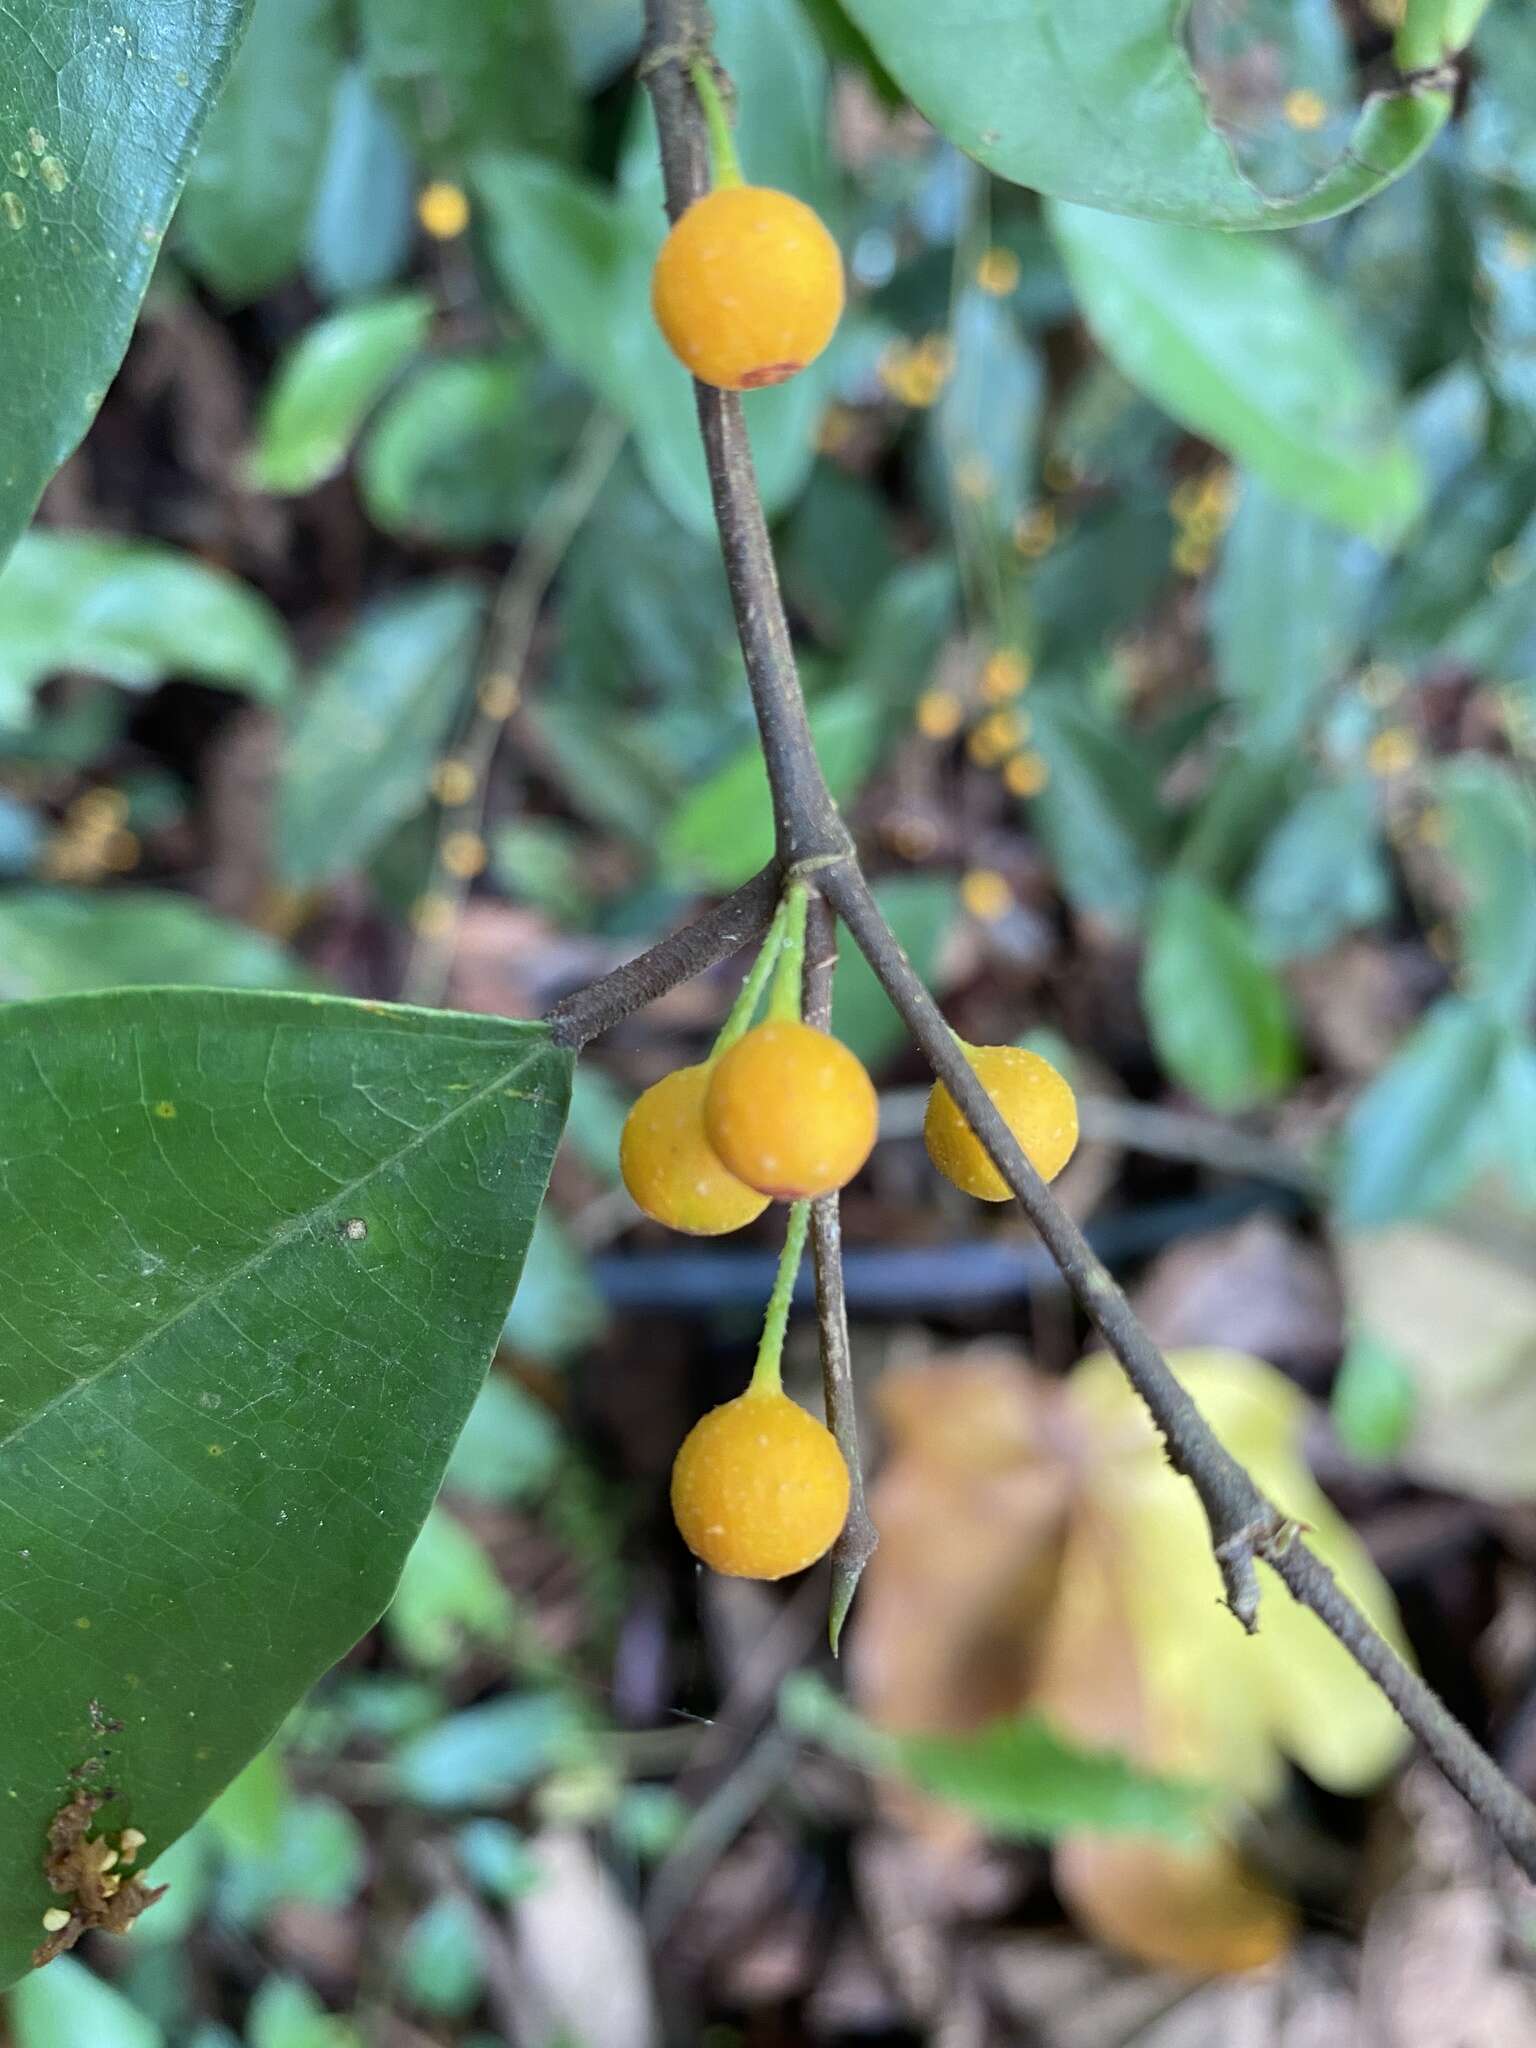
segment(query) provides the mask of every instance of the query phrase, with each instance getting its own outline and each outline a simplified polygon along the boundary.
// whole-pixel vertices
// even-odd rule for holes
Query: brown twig
[[[1340,1590],[1285,1517],[1216,1438],[1107,1271],[1024,1156],[903,953],[868,889],[814,753],[739,399],[733,394],[695,386],[714,506],[773,797],[779,860],[785,868],[815,869],[817,883],[849,928],[936,1074],[944,1081],[1151,1413],[1173,1466],[1191,1480],[1203,1505],[1230,1606],[1245,1627],[1254,1628],[1258,1603],[1257,1559],[1267,1561],[1383,1689],[1403,1718],[1528,1874],[1536,1878],[1536,1811]],[[708,54],[711,24],[703,0],[646,0],[645,81],[655,105],[669,214],[675,219],[705,187],[704,125],[685,76],[688,56]]]
[[[592,984],[560,1000],[545,1015],[556,1043],[578,1051],[589,1041],[676,986],[703,973],[733,955],[766,930],[778,905],[780,882],[777,865],[770,865],[700,918]]]
[[[878,1544],[878,1534],[868,1512],[859,1443],[843,1271],[839,1195],[835,1192],[812,1202],[811,1229],[824,1394],[828,1423],[851,1473],[849,1513],[831,1554],[831,1588],[828,1632],[833,1655],[837,1654],[841,1632],[864,1569]],[[804,1014],[808,1023],[830,1030],[837,947],[835,918],[819,891],[810,897],[804,977]]]

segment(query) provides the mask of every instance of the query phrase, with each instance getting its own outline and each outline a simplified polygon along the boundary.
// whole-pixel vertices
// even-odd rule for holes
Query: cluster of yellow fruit
[[[877,1136],[878,1101],[867,1072],[847,1046],[798,1017],[806,895],[798,885],[790,892],[733,1012],[707,1061],[677,1070],[646,1090],[631,1109],[621,1136],[620,1165],[625,1186],[645,1215],[677,1231],[706,1236],[732,1232],[758,1218],[772,1200],[791,1202],[791,1262],[798,1267],[806,1204],[845,1186],[867,1161]],[[721,1573],[770,1579],[803,1569],[832,1546],[847,1514],[849,1484],[846,1466],[831,1433],[781,1392],[778,1358],[783,1323],[770,1314],[770,1334],[749,1391],[705,1416],[685,1440],[674,1467],[671,1498],[679,1528],[695,1555]],[[1013,1046],[963,1048],[1006,1123],[1041,1176],[1053,1179],[1070,1157],[1078,1137],[1075,1101],[1067,1082],[1040,1056]],[[924,1138],[933,1165],[962,1191],[985,1200],[1006,1200],[1010,1191],[942,1082],[929,1095]],[[770,974],[775,978],[766,1021],[753,1022]],[[783,1310],[795,1277],[780,1273]]]
[[[779,1358],[790,1295],[802,1253],[808,1202],[843,1188],[865,1164],[877,1136],[878,1103],[870,1078],[852,1051],[799,1015],[806,892],[792,888],[735,1009],[707,1061],[679,1069],[641,1094],[626,1121],[620,1147],[621,1177],[642,1212],[668,1227],[695,1235],[722,1235],[754,1221],[774,1199],[796,1205],[753,1379],[746,1393],[708,1413],[685,1438],[672,1471],[672,1506],[682,1536],[699,1559],[724,1574],[773,1580],[805,1568],[832,1547],[847,1515],[848,1469],[832,1434],[782,1392]],[[744,390],[782,383],[821,354],[837,326],[845,296],[838,245],[814,211],[788,193],[744,183],[712,73],[695,62],[692,83],[709,125],[715,187],[684,210],[663,243],[651,278],[653,311],[670,348],[698,380],[719,389]],[[1075,1146],[1078,1125],[1072,1090],[1046,1061],[1017,1047],[962,1048],[1017,1139],[1043,1178],[1059,1173]],[[929,1100],[924,1135],[931,1160],[957,1187],[981,1199],[1003,1201],[1011,1193],[945,1087],[938,1084]],[[766,1022],[753,1023],[770,972],[776,977]]]

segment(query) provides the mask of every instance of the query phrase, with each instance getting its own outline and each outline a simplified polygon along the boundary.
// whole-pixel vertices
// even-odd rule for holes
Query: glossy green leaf
[[[954,877],[927,874],[890,876],[874,884],[875,897],[919,977],[940,997],[944,992],[939,967],[941,949],[955,922],[958,891]],[[877,1069],[910,1041],[905,1027],[864,956],[848,941],[843,941],[834,986],[833,1031],[868,1068]]]
[[[1391,1347],[1363,1332],[1352,1338],[1335,1379],[1330,1401],[1332,1421],[1342,1443],[1354,1456],[1368,1462],[1388,1461],[1400,1450],[1413,1429],[1417,1404],[1414,1375]]]
[[[259,1752],[214,1802],[201,1825],[230,1855],[263,1858],[280,1854],[285,1821],[293,1805],[292,1789],[277,1745]]]
[[[243,303],[274,287],[298,267],[323,160],[332,96],[341,72],[343,48],[342,11],[337,0],[253,0],[249,30],[208,123],[188,180],[177,223],[178,240],[201,275],[228,301]]]
[[[245,2032],[246,2048],[362,2048],[356,2028],[328,2012],[317,1994],[298,1978],[272,1973],[258,1985],[247,2016]]]
[[[1346,528],[1386,540],[1398,535],[1419,510],[1423,486],[1418,465],[1401,434],[1392,397],[1376,380],[1336,304],[1292,250],[1274,242],[1142,221],[1055,202],[1049,216],[1086,320],[1100,344],[1123,373],[1181,422],[1250,468],[1278,495]]]
[[[154,1854],[179,1836],[270,1736],[294,1702],[367,1628],[386,1603],[477,1391],[518,1276],[564,1114],[572,1062],[540,1026],[308,997],[160,990],[0,1007],[0,1093],[10,1106],[0,1181],[0,1263],[26,1280],[14,1295],[0,1416],[0,1662],[28,1678],[11,1696],[0,1742],[8,1824],[0,1836],[0,1979],[24,1970],[49,1896],[40,1871],[46,1824],[79,1773],[90,1781],[109,1720],[113,1797],[101,1825],[141,1827]]]
[[[281,494],[306,492],[340,470],[367,415],[423,345],[432,321],[433,303],[427,294],[411,293],[350,307],[310,327],[281,362],[265,395],[247,474],[254,487]]]
[[[1536,1210],[1536,1043],[1528,1036],[1512,1036],[1500,1053],[1496,1078],[1496,1132],[1504,1169],[1516,1197]]]
[[[63,1956],[43,1971],[31,1973],[9,1997],[9,2015],[15,2048],[107,2048],[165,2048],[165,2037],[159,2026],[73,1956]]]
[[[1259,955],[1241,918],[1213,892],[1185,876],[1172,876],[1159,889],[1149,923],[1141,986],[1152,1041],[1163,1066],[1178,1083],[1212,1108],[1226,1112],[1244,1109],[1279,1094],[1296,1073],[1298,1050],[1284,987]]]
[[[1480,177],[1527,192],[1536,192],[1536,52],[1529,34],[1529,24],[1518,7],[1501,5],[1491,9],[1477,35],[1475,49],[1478,66],[1477,91],[1470,95],[1462,139],[1468,167]]]
[[[447,2019],[463,2019],[478,2004],[484,1984],[483,1945],[478,1915],[469,1899],[444,1894],[423,1910],[406,1929],[399,1953],[399,1983],[408,2002],[419,2011]]]
[[[557,18],[561,0],[454,0],[453,6],[421,5],[419,0],[360,0],[359,15],[364,57],[377,92],[395,114],[421,156],[434,168],[460,169],[473,152],[490,148],[570,155],[579,137],[580,111]]]
[[[482,617],[480,590],[467,582],[442,581],[376,605],[334,654],[298,712],[290,733],[279,781],[275,850],[284,878],[298,885],[317,885],[359,864],[425,800],[432,771],[469,688]]]
[[[1001,13],[991,0],[846,0],[847,8],[883,63],[917,106],[953,143],[1003,178],[1094,207],[1171,221],[1240,229],[1284,226],[1345,211],[1409,167],[1450,113],[1450,94],[1425,82],[1366,101],[1341,158],[1307,191],[1289,198],[1269,198],[1244,177],[1224,136],[1215,126],[1182,40],[1191,0],[1039,0]],[[1408,0],[1415,14],[1427,0]]]
[[[493,1372],[478,1396],[450,1461],[444,1488],[472,1501],[504,1506],[526,1501],[553,1478],[561,1455],[561,1431],[548,1410],[507,1376]]]
[[[661,850],[668,874],[679,883],[728,890],[736,887],[764,865],[774,851],[773,813],[761,749],[754,740],[689,795],[664,831]],[[852,684],[818,704],[810,714],[811,730],[828,784],[839,800],[852,796],[871,772],[891,733],[885,708],[875,690]]]
[[[1293,745],[1328,686],[1339,681],[1362,636],[1367,606],[1385,566],[1376,550],[1248,478],[1226,539],[1211,594],[1210,615],[1218,686],[1241,709],[1245,731],[1257,746]]]
[[[257,1929],[284,1907],[299,1905],[334,1911],[350,1906],[362,1890],[368,1877],[369,1852],[366,1837],[350,1810],[333,1799],[319,1795],[289,1800],[282,1809],[275,1843],[257,1855],[238,1855],[222,1876],[218,1900],[219,1916],[247,1929]],[[219,1834],[219,1800],[208,1814],[209,1825]]]
[[[1230,743],[1212,752],[1211,777],[1187,825],[1177,853],[1179,870],[1220,894],[1229,894],[1244,878],[1269,834],[1275,829],[1307,778],[1307,763],[1292,750],[1270,750]]]
[[[393,1600],[384,1617],[384,1631],[405,1664],[431,1672],[448,1669],[472,1646],[506,1649],[515,1631],[515,1609],[512,1597],[482,1545],[465,1525],[442,1508],[433,1508],[408,1556]]]
[[[243,0],[76,0],[7,0],[0,94],[0,358],[10,394],[0,458],[0,564],[25,526],[48,479],[81,440],[120,364],[206,114],[229,65],[248,8]],[[13,717],[0,690],[0,718]]]
[[[1320,786],[1307,791],[1265,843],[1242,899],[1257,944],[1271,959],[1287,960],[1322,951],[1350,930],[1367,927],[1386,915],[1392,903],[1392,883],[1384,852],[1376,792],[1372,782],[1364,779],[1335,786]]]
[[[306,235],[305,266],[316,287],[326,296],[345,298],[379,290],[394,280],[405,265],[414,233],[413,170],[396,122],[379,103],[360,65],[350,64],[339,78],[333,95],[329,136]]]
[[[1187,1840],[1196,1834],[1206,1796],[1201,1789],[1142,1771],[1117,1754],[1083,1749],[1055,1734],[1042,1717],[1030,1716],[995,1722],[971,1734],[951,1736],[892,1734],[857,1716],[819,1677],[804,1672],[784,1683],[779,1696],[779,1716],[789,1731],[870,1772],[892,1776],[969,1816],[993,1835],[1006,1839],[1041,1840],[1069,1832],[1152,1834]]]
[[[1037,352],[1025,341],[1013,312],[996,297],[974,286],[962,291],[954,307],[949,336],[954,352],[953,366],[931,417],[936,454],[943,469],[954,520],[963,529],[971,521],[1010,533],[1014,522],[1032,495],[1035,443],[1045,396],[1043,366]]]
[[[164,545],[38,528],[23,539],[0,578],[0,721],[26,723],[33,690],[52,674],[78,669],[136,690],[150,689],[170,676],[194,677],[275,702],[287,694],[292,678],[292,657],[281,621],[261,597],[234,578]]]
[[[550,1208],[540,1212],[529,1251],[523,1281],[506,1319],[502,1338],[510,1350],[527,1358],[558,1364],[594,1342],[606,1326],[606,1311],[585,1255]]]
[[[586,1726],[569,1700],[559,1693],[532,1693],[496,1699],[456,1714],[402,1746],[395,1759],[394,1774],[401,1795],[429,1808],[501,1806],[558,1764],[578,1758],[589,1747]]]
[[[1435,792],[1446,833],[1445,855],[1460,888],[1457,920],[1469,992],[1484,994],[1511,1023],[1518,1023],[1528,1011],[1536,983],[1536,801],[1529,782],[1486,757],[1468,755],[1444,765],[1435,776]]]
[[[585,398],[557,381],[526,354],[505,352],[492,356],[455,358],[423,366],[387,400],[365,439],[358,478],[371,517],[389,531],[467,546],[520,536],[589,409]]]
[[[274,939],[208,911],[194,899],[151,889],[80,890],[34,886],[0,893],[0,1000],[52,997],[117,986],[196,985],[240,988],[303,988],[310,980],[302,965]]]
[[[1048,763],[1049,781],[1030,807],[1069,898],[1080,907],[1128,924],[1139,915],[1169,850],[1170,825],[1139,752],[1126,735],[1069,690],[1038,689],[1030,694],[1036,745]]]
[[[1432,1008],[1358,1100],[1346,1124],[1337,1172],[1337,1198],[1342,1221],[1350,1228],[1367,1228],[1431,1213],[1446,1206],[1469,1183],[1485,1152],[1485,1117],[1504,1038],[1498,1020],[1485,1005],[1445,997]]]

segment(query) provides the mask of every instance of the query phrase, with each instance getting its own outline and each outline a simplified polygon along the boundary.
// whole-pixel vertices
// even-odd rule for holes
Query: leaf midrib
[[[264,1246],[160,1322],[137,1337],[98,1370],[70,1382],[0,1438],[0,1456],[4,1456],[34,1428],[78,1396],[90,1392],[187,1319],[266,1264],[303,1236],[316,1220],[345,1203],[372,1182],[393,1169],[458,1118],[469,1113],[523,1072],[541,1053],[553,1049],[553,1041],[546,1037],[527,1049],[522,1057],[415,1134],[411,1139],[325,1200],[289,1220]]]

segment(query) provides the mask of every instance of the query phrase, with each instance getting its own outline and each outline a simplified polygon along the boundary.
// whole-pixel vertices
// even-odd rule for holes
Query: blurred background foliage
[[[1237,237],[1089,211],[988,178],[909,111],[837,0],[719,0],[747,173],[812,201],[840,236],[852,289],[836,343],[805,376],[745,401],[824,765],[862,837],[886,912],[968,1038],[1030,1038],[1073,1072],[1088,1141],[1062,1186],[1165,1342],[1256,1354],[1229,1367],[1294,1433],[1364,1536],[1338,1539],[1452,1704],[1532,1776],[1531,1517],[1536,1470],[1536,33],[1520,0],[1496,0],[1473,49],[1466,101],[1424,162],[1357,213],[1280,237]],[[640,1226],[616,1182],[616,1133],[633,1092],[710,1036],[733,978],[680,990],[584,1062],[568,1137],[499,1361],[387,1618],[160,1869],[173,1889],[126,1943],[59,1961],[11,1999],[15,2048],[341,2048],[350,2042],[592,2044],[946,2039],[1161,2042],[1167,1983],[1063,1947],[1060,1909],[1143,1962],[1206,1971],[1289,1953],[1294,1999],[1359,1985],[1392,2042],[1422,2041],[1367,1967],[1382,1943],[1433,1942],[1401,1886],[1471,1885],[1483,1910],[1475,1994],[1517,2034],[1532,2018],[1517,1935],[1478,1844],[1413,1776],[1390,1813],[1359,1804],[1395,1748],[1373,1725],[1331,1761],[1281,1730],[1255,1776],[1208,1738],[1166,1739],[1125,1714],[1072,1715],[1041,1657],[1077,1459],[1040,1419],[1082,1336],[1021,1227],[953,1200],[919,1166],[920,1068],[863,964],[844,959],[835,1020],[885,1090],[885,1143],[845,1205],[860,1384],[882,1376],[891,1538],[872,1575],[854,1715],[814,1676],[817,1587],[780,1599],[685,1572],[661,1502],[670,1451],[697,1407],[736,1389],[773,1263],[769,1237],[681,1247]],[[317,987],[530,1016],[761,865],[773,837],[686,383],[647,318],[647,273],[664,227],[633,0],[422,7],[407,0],[258,0],[116,386],[0,578],[0,998],[126,983]],[[1190,36],[1214,117],[1266,191],[1297,190],[1339,153],[1392,10],[1311,0],[1202,0]],[[1096,1696],[1125,1704],[1206,1622],[1147,1610],[1079,1650]],[[910,1477],[913,1386],[952,1373],[923,1441],[992,1387],[944,1477]],[[1159,1920],[1173,1840],[1196,1825],[1218,1877]],[[1005,1556],[955,1518],[1008,1461]],[[1233,2038],[1226,1992],[1183,1997],[1190,2040]],[[1306,1715],[1352,1728],[1351,1678],[1332,1671]]]

